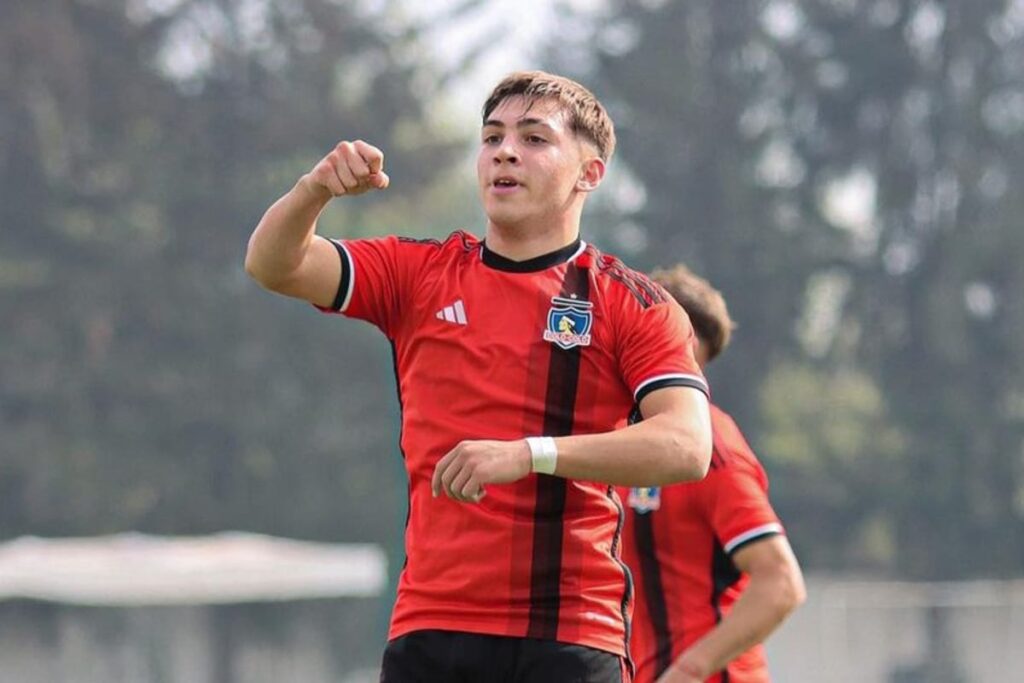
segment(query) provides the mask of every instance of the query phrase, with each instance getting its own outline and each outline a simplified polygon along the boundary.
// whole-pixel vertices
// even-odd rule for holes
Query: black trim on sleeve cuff
[[[341,272],[338,290],[329,310],[340,311],[343,304],[348,294],[351,281],[352,266],[348,253],[337,240],[331,239],[330,241],[334,246],[338,252],[341,264]]]
[[[688,387],[697,389],[710,399],[709,389],[705,383],[696,378],[684,377],[670,377],[652,382],[642,387],[636,396],[635,400],[638,405],[648,394],[659,389],[676,386],[683,387]]]
[[[736,552],[743,548],[748,546],[753,543],[766,539],[770,537],[782,535],[782,532],[775,530],[769,530],[745,540],[738,544],[726,553],[731,557],[735,555]]]

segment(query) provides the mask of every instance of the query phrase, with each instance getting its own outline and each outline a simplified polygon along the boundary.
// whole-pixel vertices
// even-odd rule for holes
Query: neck
[[[577,215],[576,220],[567,220],[557,226],[547,225],[535,227],[523,225],[500,225],[488,220],[486,235],[487,248],[497,254],[513,261],[523,261],[553,252],[574,242],[579,238],[579,219]]]

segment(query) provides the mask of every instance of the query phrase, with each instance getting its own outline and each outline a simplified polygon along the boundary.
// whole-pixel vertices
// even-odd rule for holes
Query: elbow
[[[252,245],[250,244],[246,251],[244,262],[244,271],[250,278],[258,282],[261,280],[260,273],[260,267],[254,255]]]
[[[668,457],[673,463],[670,475],[671,480],[664,483],[671,483],[699,481],[705,477],[710,466],[712,447],[709,429],[706,434],[699,430],[689,430],[681,428],[670,435],[667,443]]]
[[[699,481],[705,477],[709,469],[712,457],[713,443],[710,416],[706,402],[701,401],[701,410],[694,410],[683,419],[677,421],[670,433],[671,447],[676,455],[679,466],[676,481],[685,482]]]
[[[244,263],[244,269],[246,274],[252,279],[265,288],[272,289],[269,285],[269,279],[266,274],[252,254],[251,249],[247,254]]]
[[[757,609],[763,616],[766,636],[780,626],[807,598],[802,578],[798,570],[794,574],[789,567],[762,565],[761,567],[750,572],[750,583],[745,590],[744,595],[749,594]]]
[[[246,274],[264,288],[271,291],[279,291],[281,286],[280,279],[274,277],[272,272],[258,255],[258,249],[255,248],[251,239],[246,250],[244,262],[244,270]]]
[[[703,479],[707,474],[709,470],[713,451],[713,445],[709,429],[707,433],[702,435],[703,438],[699,438],[692,457],[692,471],[696,480]]]
[[[792,591],[792,597],[791,612],[804,604],[807,599],[807,595],[806,586],[801,573],[797,570],[793,578]]]
[[[705,420],[695,420],[685,427],[681,427],[676,437],[677,441],[677,452],[682,454],[684,481],[699,481],[705,477],[709,469],[711,461],[713,448],[713,442],[710,423],[710,419]]]
[[[776,598],[776,607],[781,618],[787,617],[794,611],[806,602],[806,588],[800,569],[786,565],[778,571],[775,588],[773,593]]]

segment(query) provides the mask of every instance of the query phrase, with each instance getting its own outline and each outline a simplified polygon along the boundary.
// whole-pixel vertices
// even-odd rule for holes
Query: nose
[[[500,145],[496,149],[494,153],[494,161],[497,166],[503,163],[516,164],[519,160],[519,156],[516,148],[511,142],[506,140]]]

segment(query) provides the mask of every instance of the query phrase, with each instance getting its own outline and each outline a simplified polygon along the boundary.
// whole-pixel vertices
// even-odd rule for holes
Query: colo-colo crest
[[[557,297],[552,297],[552,306],[548,313],[547,320],[547,327],[542,335],[545,341],[553,342],[561,348],[567,350],[577,346],[589,346],[591,342],[590,332],[592,327],[593,317],[591,310],[593,306],[591,302],[565,298]]]
[[[628,505],[641,514],[645,514],[659,509],[661,505],[661,487],[634,487],[630,489],[628,500]]]

